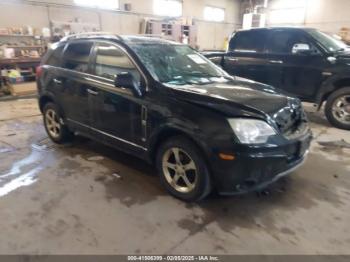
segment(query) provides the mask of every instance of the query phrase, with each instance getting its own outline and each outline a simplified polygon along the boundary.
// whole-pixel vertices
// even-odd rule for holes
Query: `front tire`
[[[62,115],[61,117],[60,111],[57,106],[53,103],[50,102],[45,105],[43,109],[44,123],[45,128],[48,135],[52,141],[58,144],[61,144],[66,143],[71,141],[73,137],[73,135],[69,130],[67,126],[63,124]]]
[[[327,100],[326,106],[325,109],[325,114],[329,122],[334,126],[341,129],[350,130],[350,87],[346,87],[338,90],[331,94]]]
[[[211,191],[211,182],[209,169],[203,155],[195,144],[185,137],[174,137],[161,145],[157,153],[156,160],[156,164],[159,176],[162,184],[169,193],[179,199],[188,202],[196,202],[205,198]]]

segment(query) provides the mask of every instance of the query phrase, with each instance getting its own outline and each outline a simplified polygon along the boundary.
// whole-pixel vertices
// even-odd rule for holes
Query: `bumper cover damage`
[[[282,146],[261,152],[249,153],[243,153],[239,154],[236,160],[230,163],[220,163],[225,165],[220,168],[217,172],[217,187],[220,195],[236,195],[261,190],[280,179],[292,173],[304,164],[307,158],[312,137],[311,131],[300,138],[295,140],[287,145]]]

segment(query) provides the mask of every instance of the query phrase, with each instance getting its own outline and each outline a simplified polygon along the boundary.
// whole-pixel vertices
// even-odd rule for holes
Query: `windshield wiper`
[[[206,78],[221,77],[221,76],[212,75],[208,74],[198,71],[194,71],[192,72],[183,72],[184,75],[188,76],[201,77]]]
[[[190,84],[191,85],[202,85],[211,84],[217,82],[219,82],[214,79],[223,78],[226,80],[231,80],[233,79],[228,76],[222,75],[216,76],[218,75],[212,75],[197,71],[192,71],[194,72],[183,72],[181,73],[185,76],[178,76],[170,80],[165,82],[165,83],[169,84],[180,85]]]
[[[180,81],[176,80],[172,80],[172,81],[165,82],[165,84],[180,85],[204,85],[213,83],[215,81],[211,81],[209,80],[205,82],[202,82],[194,80],[186,80]]]
[[[337,52],[342,52],[346,50],[345,48],[341,48],[337,50],[335,51]]]

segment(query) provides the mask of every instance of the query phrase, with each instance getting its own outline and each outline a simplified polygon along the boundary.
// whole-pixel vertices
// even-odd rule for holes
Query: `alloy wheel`
[[[177,148],[170,148],[164,153],[162,161],[162,165],[163,173],[168,183],[177,191],[183,193],[189,193],[195,188],[198,178],[196,165],[192,158],[183,149]]]
[[[332,113],[335,118],[340,122],[344,124],[350,124],[350,95],[344,95],[335,100],[332,107]]]
[[[45,123],[48,131],[51,137],[52,136],[53,138],[57,138],[60,136],[61,132],[61,126],[58,115],[56,113],[53,109],[48,109],[45,114]]]

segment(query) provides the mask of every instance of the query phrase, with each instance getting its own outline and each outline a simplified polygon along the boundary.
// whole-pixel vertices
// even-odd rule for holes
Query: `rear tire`
[[[211,182],[209,169],[202,153],[194,143],[185,137],[180,136],[171,138],[161,145],[157,152],[156,161],[156,165],[161,182],[164,187],[170,194],[179,199],[188,202],[196,202],[205,198],[211,191]]]
[[[325,114],[329,122],[334,126],[341,129],[350,130],[350,87],[346,87],[336,91],[333,93],[328,97],[325,109]]]
[[[48,135],[52,141],[58,144],[61,144],[69,142],[73,139],[74,135],[70,132],[68,128],[63,122],[62,116],[58,107],[54,103],[50,102],[46,104],[45,105],[43,109],[44,123],[44,124],[46,131]]]

